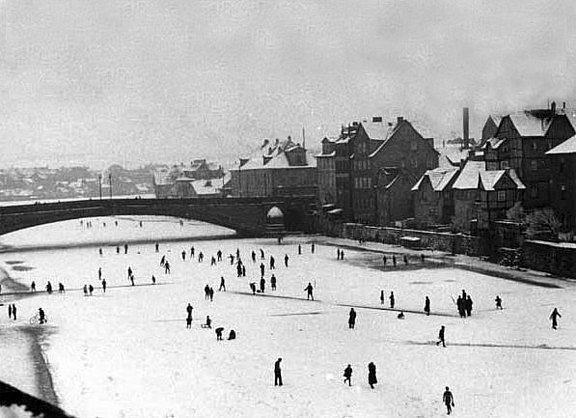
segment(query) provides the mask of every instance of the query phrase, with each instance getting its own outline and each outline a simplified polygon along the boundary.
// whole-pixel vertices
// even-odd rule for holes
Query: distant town
[[[469,130],[469,111],[464,107],[462,115],[462,137],[440,140],[422,135],[419,127],[401,116],[391,122],[379,116],[343,123],[338,136],[316,139],[319,151],[312,154],[304,143],[291,139],[260,139],[252,155],[240,155],[234,168],[226,170],[220,163],[199,159],[177,165],[155,164],[133,170],[114,165],[99,173],[86,167],[54,168],[15,168],[0,170],[0,201],[12,201],[75,198],[109,198],[121,196],[140,196],[164,198],[316,196],[317,206],[311,209],[325,226],[332,223],[351,222],[375,226],[386,226],[485,235],[497,225],[505,229],[515,220],[529,226],[534,238],[571,240],[576,217],[574,170],[576,166],[576,111],[552,102],[546,109],[527,109],[503,115],[488,115],[478,138],[471,137]]]

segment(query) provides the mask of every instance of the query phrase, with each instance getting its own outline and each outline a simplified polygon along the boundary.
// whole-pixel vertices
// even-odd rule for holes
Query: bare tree
[[[553,210],[546,208],[547,209],[537,210],[529,214],[526,218],[526,222],[528,226],[526,233],[531,237],[542,234],[548,236],[553,239],[558,239],[558,235],[561,225],[561,223],[556,216]]]
[[[513,221],[521,223],[525,222],[526,218],[526,215],[522,206],[520,202],[516,202],[513,207],[507,210],[506,215],[507,219]]]

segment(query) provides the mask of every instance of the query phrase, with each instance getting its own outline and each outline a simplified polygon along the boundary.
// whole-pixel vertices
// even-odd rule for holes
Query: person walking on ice
[[[380,295],[380,302],[382,306],[384,303],[384,292],[385,291],[381,290]]]
[[[106,279],[103,279],[101,283],[102,285],[103,293],[107,292],[106,291],[107,284]]]
[[[374,385],[377,384],[376,369],[376,365],[372,362],[371,361],[368,365],[368,382],[370,386],[371,389],[374,389]]]
[[[274,274],[271,277],[270,281],[271,285],[271,290],[275,291],[276,289],[276,278]]]
[[[436,343],[437,347],[441,342],[443,347],[446,347],[445,342],[445,327],[446,326],[442,325],[439,332],[439,337],[438,335],[439,340]]]
[[[430,314],[430,300],[428,296],[426,296],[425,301],[424,311],[428,317]]]
[[[349,329],[354,329],[355,325],[356,315],[354,308],[351,308],[349,314],[349,319],[348,321]]]
[[[393,309],[394,309],[395,303],[395,297],[393,292],[392,290],[389,297],[390,303],[390,308]]]
[[[502,304],[502,299],[501,299],[498,294],[495,299],[496,307],[496,309],[500,309],[501,310],[503,309]]]
[[[289,257],[286,253],[284,259],[285,267],[288,267],[289,261]]]
[[[344,383],[348,382],[349,386],[351,386],[351,383],[352,369],[350,364],[348,364],[348,365],[345,369],[343,374],[344,378]]]
[[[307,291],[307,297],[308,301],[310,298],[313,302],[314,301],[313,290],[313,288],[310,282],[309,282],[307,286],[304,290]]]
[[[274,366],[274,385],[277,386],[281,386],[283,385],[282,378],[282,371],[280,365],[282,358],[278,358]]]
[[[170,265],[168,261],[166,261],[164,266],[165,268],[165,274],[171,274]]]
[[[226,291],[225,280],[223,276],[221,278],[220,285],[218,291]]]
[[[552,329],[554,329],[556,330],[558,325],[557,320],[557,318],[561,317],[560,313],[558,312],[557,308],[554,308],[549,318],[552,322]]]
[[[447,408],[447,414],[450,415],[452,411],[452,407],[456,406],[455,405],[453,396],[451,392],[447,386],[443,395],[443,401]]]

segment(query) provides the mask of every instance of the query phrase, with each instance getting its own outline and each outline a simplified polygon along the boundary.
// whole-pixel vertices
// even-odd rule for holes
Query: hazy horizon
[[[575,107],[575,3],[515,0],[506,2],[390,1],[284,1],[267,3],[254,1],[101,0],[97,2],[65,0],[0,0],[0,92],[0,164],[7,166],[36,165],[140,166],[150,162],[186,162],[196,158],[231,162],[259,146],[261,139],[291,136],[299,143],[305,127],[307,147],[318,145],[323,136],[336,134],[342,124],[379,115],[390,122],[403,115],[427,136],[446,139],[462,134],[461,107],[470,107],[471,135],[477,137],[488,114],[505,113],[525,108],[545,107],[550,99]]]

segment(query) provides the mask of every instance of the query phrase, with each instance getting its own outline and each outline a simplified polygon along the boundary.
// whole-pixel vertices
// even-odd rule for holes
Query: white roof
[[[570,154],[576,153],[576,134],[550,150],[546,153],[547,155]]]

